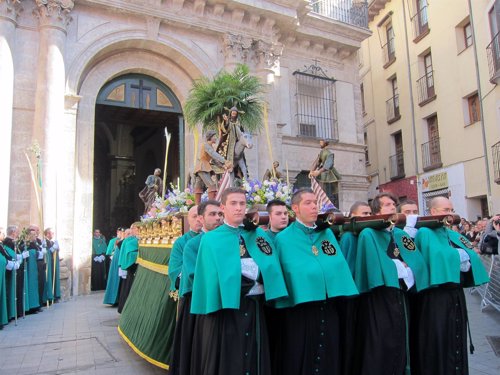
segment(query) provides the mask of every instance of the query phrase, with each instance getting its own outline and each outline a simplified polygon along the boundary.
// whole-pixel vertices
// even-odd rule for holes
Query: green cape
[[[6,271],[7,259],[2,255],[0,255],[0,325],[6,325],[9,320],[7,304],[6,291],[6,277],[5,279]]]
[[[355,273],[355,278],[356,284],[360,293],[367,292],[372,289],[381,286],[400,288],[398,276],[396,267],[391,259],[387,254],[387,249],[389,245],[391,236],[389,231],[385,230],[376,230],[369,228],[365,228],[361,232],[358,238]],[[405,263],[410,267],[414,275],[416,290],[420,291],[429,287],[429,277],[428,270],[422,255],[417,249],[413,241],[406,232],[398,228],[393,228],[396,245],[400,249],[400,254]]]
[[[287,299],[276,301],[276,307],[280,308],[294,306],[301,303],[324,300],[331,297],[357,295],[358,293],[347,264],[336,239],[330,229],[319,231],[306,227],[297,220],[276,236],[276,246],[282,266],[289,294]],[[313,254],[313,244],[315,247],[317,255]]]
[[[16,288],[16,273],[20,271],[14,269],[10,272],[6,273],[6,290],[10,292],[8,293],[9,297],[7,303],[8,315],[9,319],[14,318],[16,313],[16,296],[15,292]],[[5,245],[3,245],[6,252],[13,260],[17,259],[15,251],[9,247]],[[18,312],[19,317],[22,312]]]
[[[110,265],[105,293],[103,301],[104,304],[115,305],[118,301],[118,295],[120,279],[118,275],[118,264],[119,262],[121,250],[119,246],[114,253],[114,255]]]
[[[270,240],[273,241],[274,246],[276,243],[275,244],[276,235],[280,232],[274,232],[270,229],[266,230],[265,232]]]
[[[108,244],[107,248],[106,253],[105,255],[109,256],[113,255],[115,248],[115,244],[117,240],[117,237],[113,237]]]
[[[121,248],[119,262],[119,266],[122,270],[126,270],[133,265],[136,261],[138,253],[138,239],[134,236],[130,236],[125,239],[122,243]]]
[[[173,245],[169,261],[168,270],[170,281],[170,291],[175,291],[176,290],[175,286],[177,278],[181,272],[183,259],[183,253],[184,247],[188,241],[199,234],[199,233],[190,230],[176,240]]]
[[[93,237],[92,240],[92,254],[93,258],[95,256],[102,255],[106,253],[106,249],[107,247],[105,238],[101,236],[102,237],[97,238]]]
[[[351,232],[343,232],[340,238],[340,246],[343,254],[346,260],[352,275],[354,278],[356,259],[356,255],[358,239],[356,235]]]
[[[40,302],[38,286],[38,277],[37,256],[37,251],[33,249],[29,249],[29,255],[25,267],[27,266],[26,272],[27,280],[25,278],[25,284],[27,300],[27,304],[25,306],[26,311],[31,309],[35,309],[40,307]]]
[[[53,253],[49,250],[47,250],[47,266],[47,273],[46,282],[44,288],[43,297],[42,301],[46,302],[47,300],[52,301],[56,298],[61,298],[60,287],[60,268],[59,251],[57,250]],[[53,278],[54,258],[55,256],[55,281]]]
[[[451,245],[449,241],[464,249],[470,256],[472,275],[472,282],[469,286],[473,286],[480,285],[488,281],[488,276],[476,253],[470,250],[466,244],[470,244],[468,240],[457,232],[451,231],[444,227],[435,229],[425,228],[420,228],[417,233],[415,240],[418,248],[421,252],[430,270],[430,285],[435,286],[447,283],[451,283],[460,284],[461,280],[460,263],[460,256],[457,250]],[[462,238],[464,242],[459,241]]]
[[[197,257],[198,253],[199,245],[204,234],[203,232],[186,242],[182,256],[182,278],[181,276],[179,291],[181,296],[183,296],[187,293],[192,292],[193,283]]]
[[[242,228],[234,228],[224,224],[218,228],[203,235],[199,248],[195,271],[195,276],[193,286],[191,312],[195,314],[206,314],[223,309],[239,309],[241,293],[241,261],[239,249],[239,234],[243,237],[248,252],[258,266],[263,279],[266,300],[270,300],[288,296],[282,272],[274,246],[263,230],[259,228],[253,231],[246,231]],[[258,240],[260,246],[256,245]]]

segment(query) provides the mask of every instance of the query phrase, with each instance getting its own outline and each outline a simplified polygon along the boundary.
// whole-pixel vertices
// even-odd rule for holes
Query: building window
[[[327,76],[323,69],[315,64],[303,71],[296,71],[292,74],[296,77],[296,95],[297,111],[296,115],[298,127],[298,136],[318,138],[333,140],[338,140],[338,134],[336,110],[336,101],[335,80]]]
[[[440,141],[438,125],[438,120],[436,115],[435,115],[428,118],[426,122],[427,128],[428,142],[422,144],[422,149],[423,167],[424,171],[440,168],[442,165],[440,149]]]
[[[391,93],[391,98],[386,101],[386,108],[387,122],[390,124],[400,119],[399,97],[398,90],[398,86],[397,79],[398,78],[394,77],[390,79]]]
[[[402,134],[400,131],[392,135],[395,153],[389,157],[390,177],[392,180],[401,178],[405,177],[404,164],[403,143]]]
[[[428,7],[427,0],[416,0],[416,12],[411,18],[414,34],[414,42],[416,43],[426,36],[430,31],[428,22],[427,7]]]
[[[368,143],[368,139],[367,132],[364,132],[364,136],[365,154],[365,164],[368,165],[370,164],[369,155]]]
[[[490,74],[490,82],[494,84],[500,84],[500,0],[496,0],[493,7],[489,10],[488,14],[491,36],[491,41],[487,47],[487,52],[488,62]]]
[[[384,68],[386,68],[392,64],[396,60],[395,45],[395,35],[392,23],[388,23],[385,27],[385,33],[386,43],[382,47],[383,52],[383,56]]]
[[[366,115],[365,99],[364,90],[364,85],[362,82],[360,85],[360,92],[361,100],[362,112],[363,116]]]
[[[478,93],[476,93],[466,98],[467,102],[467,107],[468,111],[467,112],[466,125],[469,125],[474,123],[480,121],[481,117],[480,110],[480,105],[479,100]]]
[[[471,24],[469,23],[465,25],[463,29],[464,37],[465,48],[467,48],[471,46],[473,42],[472,35],[472,33]]]
[[[435,99],[436,97],[435,89],[434,84],[434,76],[431,52],[425,54],[422,58],[423,64],[424,75],[418,79],[417,84],[418,88],[419,100],[419,105],[422,106]]]

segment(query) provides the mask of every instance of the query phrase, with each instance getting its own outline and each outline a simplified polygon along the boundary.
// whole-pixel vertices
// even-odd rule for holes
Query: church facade
[[[355,200],[367,200],[367,183],[357,55],[361,42],[369,36],[367,3],[355,0],[329,0],[314,2],[295,0],[232,1],[183,0],[0,0],[0,121],[2,126],[0,174],[4,177],[0,189],[0,226],[38,224],[55,229],[61,248],[64,295],[87,293],[90,289],[91,235],[95,227],[108,226],[110,232],[124,217],[137,218],[138,194],[146,177],[157,167],[163,168],[165,149],[164,129],[172,135],[166,174],[169,182],[184,184],[193,167],[202,135],[185,124],[182,109],[194,81],[204,76],[211,77],[222,69],[232,70],[237,64],[244,63],[266,86],[267,115],[263,131],[253,135],[254,147],[245,152],[251,178],[261,178],[274,159],[280,162],[280,169],[297,186],[307,183],[307,172],[319,152],[319,139],[328,139],[335,156],[335,167],[343,177],[333,191],[339,209],[346,211]],[[27,158],[34,159],[29,149],[35,142],[41,147],[43,223],[39,219],[39,209]]]

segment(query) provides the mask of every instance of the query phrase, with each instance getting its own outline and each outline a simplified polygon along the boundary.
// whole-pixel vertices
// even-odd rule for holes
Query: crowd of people
[[[50,228],[45,229],[42,237],[38,226],[32,225],[21,230],[13,225],[6,228],[0,228],[0,330],[5,325],[27,315],[41,312],[46,307],[59,300],[61,296],[59,271],[60,263],[58,242],[55,238],[54,231]]]
[[[351,207],[350,217],[403,213],[407,224],[402,230],[395,226],[366,228],[358,233],[346,231],[338,238],[328,226],[319,225],[317,197],[311,189],[301,189],[293,194],[291,205],[296,220],[290,223],[287,205],[277,199],[267,204],[269,222],[267,229],[251,227],[245,221],[246,201],[245,192],[237,188],[229,188],[223,192],[220,201],[209,199],[190,209],[188,218],[190,229],[174,243],[169,263],[171,296],[180,297],[170,373],[186,375],[280,374],[388,375],[468,374],[467,311],[463,288],[481,285],[489,280],[474,243],[461,234],[445,226],[433,227],[417,227],[418,205],[411,201],[400,202],[391,193],[380,193],[371,203],[357,202]],[[112,246],[115,252],[109,273],[107,294],[113,294],[105,303],[116,304],[119,299],[115,296],[124,289],[110,280],[126,273],[118,284],[133,280],[134,269],[122,256],[118,238]],[[430,201],[430,215],[448,215],[454,213],[452,202],[443,196]],[[498,215],[489,220],[496,234],[500,234]],[[137,255],[137,242],[130,251]]]

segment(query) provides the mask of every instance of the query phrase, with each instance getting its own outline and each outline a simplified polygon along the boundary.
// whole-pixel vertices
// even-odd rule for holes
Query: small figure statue
[[[274,161],[272,166],[272,170],[267,169],[263,177],[263,181],[268,180],[273,180],[282,181],[284,176],[283,175],[278,169],[279,165],[279,161]]]
[[[231,173],[231,179],[233,187],[239,179],[248,178],[248,174],[246,162],[244,154],[244,149],[247,148],[251,149],[253,146],[249,135],[244,133],[238,117],[240,113],[244,113],[243,111],[239,111],[236,107],[232,107],[229,111],[229,118],[227,114],[223,114],[223,120],[219,126],[219,143],[216,150],[227,161],[231,162],[233,169]],[[224,171],[219,168],[216,173],[221,175]]]
[[[209,130],[205,135],[205,139],[200,148],[200,156],[194,168],[194,187],[195,203],[196,205],[200,204],[202,195],[205,189],[207,189],[209,199],[215,199],[217,192],[217,181],[215,169],[227,169],[233,166],[225,158],[215,151],[214,146],[217,140],[215,130]]]
[[[148,213],[151,207],[154,202],[156,197],[162,189],[162,180],[159,176],[161,175],[161,170],[158,168],[156,168],[153,175],[149,175],[146,180],[145,183],[146,186],[138,193],[140,198],[144,203],[145,207],[144,214]]]
[[[337,182],[342,178],[334,166],[334,155],[331,151],[326,148],[330,143],[326,140],[322,139],[319,143],[321,150],[319,154],[312,165],[309,175],[309,178],[315,178],[322,187],[323,189],[324,184]]]

